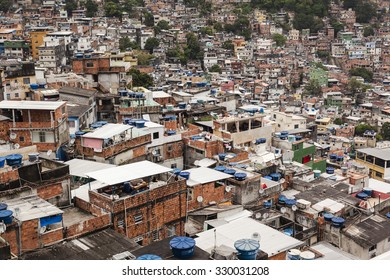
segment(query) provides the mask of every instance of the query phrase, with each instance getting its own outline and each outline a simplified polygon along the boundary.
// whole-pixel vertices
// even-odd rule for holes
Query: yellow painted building
[[[42,45],[44,42],[44,37],[51,31],[47,30],[36,30],[34,31],[30,31],[31,43],[31,47],[32,55],[33,59],[37,59],[39,58],[39,54],[38,47]]]
[[[373,178],[378,180],[383,181],[390,179],[390,148],[378,149],[380,148],[366,148],[357,150],[356,155],[356,162],[365,166],[369,169],[369,174],[370,178]]]

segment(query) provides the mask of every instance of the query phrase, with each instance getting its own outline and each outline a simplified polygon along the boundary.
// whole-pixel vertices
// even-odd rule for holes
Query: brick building
[[[22,147],[36,145],[39,151],[46,151],[51,150],[56,151],[60,146],[69,141],[69,131],[67,121],[67,117],[66,102],[31,101],[2,101],[0,104],[0,108],[5,116],[13,120],[9,122],[9,130],[12,142],[17,143]]]

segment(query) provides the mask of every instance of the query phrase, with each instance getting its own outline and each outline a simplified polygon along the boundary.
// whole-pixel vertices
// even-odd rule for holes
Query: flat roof
[[[97,171],[86,173],[87,176],[109,185],[119,184],[124,182],[142,178],[160,174],[172,171],[172,169],[163,166],[149,161],[143,161],[120,166]]]
[[[65,104],[67,102],[61,101],[13,101],[5,100],[0,102],[0,109],[13,109],[26,110],[30,109],[33,110],[55,110]]]
[[[120,124],[115,124],[109,123],[91,132],[82,135],[83,138],[90,138],[103,139],[107,139],[131,129],[132,127],[128,125]]]
[[[87,160],[77,159],[73,159],[63,163],[69,165],[69,169],[70,175],[75,176],[86,178],[89,177],[85,174],[87,173],[102,170],[115,167],[115,165],[111,164],[96,162]]]
[[[364,149],[359,149],[356,151],[360,152],[385,160],[390,160],[390,148],[378,149],[380,148],[362,148]]]
[[[186,170],[184,171],[190,172],[190,176],[188,181],[187,179],[187,186],[193,186],[201,184],[204,184],[216,181],[222,180],[233,177],[233,176],[227,174],[223,172],[217,171],[216,170],[205,167],[200,167],[198,168],[194,168]]]
[[[390,184],[385,182],[381,181],[371,178],[369,180],[369,187],[373,190],[384,193],[390,194]]]
[[[33,195],[33,196],[22,197],[22,198],[11,199],[4,201],[8,206],[8,209],[14,212],[15,216],[15,208],[19,208],[20,211],[18,215],[17,219],[21,221],[27,221],[55,215],[62,214],[63,211],[46,201],[37,196]]]
[[[346,252],[341,250],[338,248],[327,242],[320,242],[316,244],[310,247],[310,248],[315,250],[316,251],[317,251],[323,255],[322,257],[318,258],[318,260],[354,260],[358,259],[358,258]]]
[[[197,234],[198,238],[196,238],[196,245],[200,248],[210,253],[211,253],[214,247],[224,245],[234,249],[234,243],[238,240],[245,238],[251,238],[253,233],[256,232],[260,234],[261,238],[261,250],[268,254],[270,257],[293,248],[296,248],[304,244],[302,242],[260,222],[248,217],[237,219],[226,224],[219,226],[214,229]]]

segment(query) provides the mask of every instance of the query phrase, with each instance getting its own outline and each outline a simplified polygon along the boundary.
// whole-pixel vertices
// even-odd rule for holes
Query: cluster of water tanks
[[[13,167],[13,166],[17,167],[21,165],[22,163],[23,156],[20,154],[12,154],[4,157],[0,157],[0,168],[3,168],[5,164],[5,163],[9,166]]]
[[[329,157],[330,161],[334,163],[340,163],[344,161],[344,157],[342,156],[340,156],[336,154],[330,154]]]
[[[11,210],[7,210],[8,206],[8,205],[4,203],[0,203],[0,222],[1,222],[7,225],[12,224],[13,220],[13,212]]]
[[[101,127],[107,124],[109,122],[105,121],[99,121],[97,122],[96,122],[92,124],[91,123],[91,128],[94,129],[100,128]]]
[[[124,118],[123,121],[123,123],[128,125],[138,127],[136,128],[141,128],[145,127],[145,125],[146,121],[142,119],[138,119]]]
[[[367,187],[363,189],[363,191],[357,194],[356,197],[362,200],[367,200],[370,196],[371,198],[373,194],[373,190]]]
[[[126,89],[119,89],[118,92],[119,96],[124,97],[134,98],[139,99],[144,98],[144,93],[140,92],[135,92],[129,91]]]
[[[314,260],[315,258],[315,254],[312,252],[307,250],[303,252],[297,249],[292,249],[288,251],[286,257],[287,260]]]

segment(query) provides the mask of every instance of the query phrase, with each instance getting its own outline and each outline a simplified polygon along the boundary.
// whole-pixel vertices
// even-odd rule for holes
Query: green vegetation
[[[213,72],[222,73],[221,67],[217,64],[214,65],[209,68],[209,72]]]
[[[122,14],[122,12],[121,8],[119,4],[111,1],[107,2],[104,5],[105,16],[108,17],[116,17],[121,18]]]
[[[203,59],[204,54],[201,48],[198,38],[195,34],[191,32],[186,35],[187,42],[185,48],[184,47],[184,52],[185,58],[190,59],[196,60],[197,59]]]
[[[377,132],[377,129],[374,127],[368,124],[363,123],[358,125],[355,128],[355,136],[363,136],[364,132],[367,130],[375,130],[373,131]]]
[[[231,40],[226,40],[228,41],[224,41],[222,44],[222,48],[233,51],[234,50],[234,46]]]
[[[330,53],[327,51],[317,51],[317,54],[319,58],[329,60],[330,58]]]
[[[337,125],[342,125],[344,123],[342,119],[341,118],[337,118],[332,122]]]
[[[350,75],[355,76],[359,76],[363,78],[366,82],[372,82],[373,80],[373,72],[365,68],[354,68],[349,71]]]
[[[158,39],[154,37],[151,37],[147,39],[145,43],[144,49],[150,51],[148,52],[153,53],[153,50],[158,47],[160,42],[159,41]]]
[[[281,47],[285,45],[287,39],[284,35],[275,33],[272,38],[276,43],[276,46]]]
[[[305,87],[303,93],[303,95],[308,96],[321,96],[322,94],[322,89],[318,81],[314,79],[313,79],[309,81],[309,82]]]
[[[97,11],[98,11],[98,6],[96,2],[92,0],[87,0],[85,3],[86,12],[86,16],[89,17],[93,17],[95,16]]]
[[[206,27],[203,27],[199,30],[202,35],[210,35],[210,36],[214,35],[214,31],[212,27],[208,26],[204,26]]]
[[[354,95],[358,93],[365,92],[370,88],[372,88],[368,85],[366,85],[359,81],[355,78],[352,78],[349,82],[347,86],[347,90],[349,91]]]
[[[153,78],[149,75],[145,73],[140,72],[138,69],[132,68],[127,74],[132,76],[132,85],[133,87],[137,87],[141,86],[147,88],[153,86]]]
[[[364,29],[364,34],[363,32],[364,37],[374,36],[375,34],[375,32],[372,26],[368,25],[370,26],[365,26]]]
[[[0,11],[6,13],[12,8],[13,1],[11,0],[0,0]]]
[[[144,15],[144,22],[143,22],[146,26],[150,27],[154,26],[154,19],[153,15],[149,12],[145,12]]]
[[[384,141],[385,140],[390,140],[390,124],[389,122],[385,122],[382,126],[381,131],[381,135]]]
[[[139,7],[144,5],[143,0],[126,0],[122,1],[116,0],[111,0],[107,2],[105,2],[104,6],[105,16],[110,17],[117,17],[121,19],[123,11],[129,14],[130,16],[135,17],[135,7]]]
[[[73,0],[67,0],[65,6],[65,10],[67,11],[68,15],[68,17],[72,16],[72,12],[78,8],[77,1]],[[1,4],[0,6],[2,6]]]
[[[127,37],[121,37],[119,40],[119,49],[122,51],[130,50],[130,49],[134,50],[136,49],[140,49],[140,47],[136,42],[132,41],[126,36]]]
[[[226,32],[230,32],[236,35],[242,36],[246,39],[250,39],[251,37],[251,31],[249,19],[245,16],[240,14],[234,23],[235,24],[225,24],[224,28]]]
[[[151,54],[147,52],[139,50],[137,50],[134,52],[137,57],[137,61],[138,65],[142,65],[147,66],[145,65],[150,65],[150,60],[154,58],[155,57]]]
[[[376,15],[377,11],[377,5],[372,2],[373,1],[365,0],[344,0],[343,3],[344,8],[347,9],[352,8],[356,13],[356,18],[357,22],[362,23],[367,23]]]

